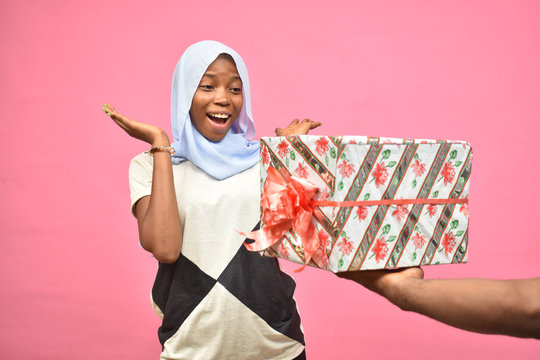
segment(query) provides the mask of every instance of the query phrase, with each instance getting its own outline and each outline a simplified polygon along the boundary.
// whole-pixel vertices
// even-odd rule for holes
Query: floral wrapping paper
[[[318,187],[314,200],[349,201],[392,199],[467,199],[471,172],[472,150],[468,143],[461,141],[440,141],[420,139],[402,139],[356,136],[321,136],[301,135],[288,137],[265,137],[261,139],[261,193],[269,166],[307,180]],[[317,262],[312,259],[307,265],[321,268],[335,272],[374,269],[387,269],[420,265],[461,263],[467,261],[468,247],[468,204],[423,204],[352,206],[318,206],[314,208],[312,220],[328,258]],[[264,255],[286,259],[300,264],[304,264],[304,253],[301,239],[291,229],[281,240],[265,250]]]

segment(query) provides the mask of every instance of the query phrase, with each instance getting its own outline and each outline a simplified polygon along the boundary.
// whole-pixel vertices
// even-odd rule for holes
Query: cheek
[[[205,115],[204,105],[201,103],[200,99],[198,99],[194,97],[189,113],[191,119],[193,123],[197,124],[204,120],[203,119]]]
[[[235,100],[235,107],[236,107],[238,112],[240,112],[243,106],[243,97],[239,97],[239,99]]]
[[[190,110],[190,114],[193,112],[198,112],[202,110],[204,108],[205,104],[205,96],[199,91],[197,91],[194,95],[192,101]]]

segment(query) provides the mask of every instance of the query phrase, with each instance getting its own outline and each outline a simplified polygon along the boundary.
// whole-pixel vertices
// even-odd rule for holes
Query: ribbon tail
[[[312,217],[312,209],[307,210],[303,210],[301,214],[298,215],[293,226],[295,233],[299,235],[302,243],[304,254],[304,264],[307,265],[310,261],[314,253],[316,252],[320,245],[320,239],[315,227],[311,221]]]
[[[324,249],[325,248],[319,247],[315,252],[312,257],[312,259],[320,268],[324,268],[327,267],[329,261]]]
[[[328,264],[328,258],[326,254],[322,248],[318,248],[313,254],[308,257],[306,257],[306,260],[304,264],[299,268],[293,271],[296,273],[303,271],[309,262],[311,260],[312,260],[321,268],[325,268]]]
[[[238,231],[238,233],[242,235],[248,239],[252,239],[256,241],[249,244],[244,242],[244,246],[245,246],[247,250],[257,252],[262,251],[280,241],[284,235],[291,227],[289,220],[285,222],[265,227],[259,230],[246,233]]]

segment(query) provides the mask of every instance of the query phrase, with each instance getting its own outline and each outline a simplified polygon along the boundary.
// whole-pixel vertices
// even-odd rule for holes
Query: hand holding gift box
[[[338,272],[344,271],[403,267],[432,264],[458,263],[467,261],[468,217],[467,200],[472,157],[470,145],[460,141],[411,140],[354,136],[333,137],[300,135],[289,137],[269,137],[261,139],[261,179],[263,188],[261,230],[247,235],[256,239],[256,243],[245,246],[254,251],[265,249],[265,255],[281,257],[295,262]],[[282,190],[290,188],[295,194],[284,196]],[[290,217],[283,222],[284,214]]]

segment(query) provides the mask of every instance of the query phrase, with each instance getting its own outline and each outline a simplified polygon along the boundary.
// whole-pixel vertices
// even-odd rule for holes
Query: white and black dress
[[[173,167],[174,180],[181,222],[183,227],[183,243],[179,259],[173,264],[160,264],[152,291],[152,300],[155,312],[162,318],[162,324],[157,333],[163,348],[161,359],[285,359],[290,360],[304,352],[304,337],[294,297],[295,282],[290,276],[282,272],[277,261],[246,250],[243,244],[244,238],[235,230],[248,231],[258,227],[260,190],[259,168],[258,164],[242,172],[223,180],[217,180],[202,171],[191,162],[187,161]],[[129,172],[132,206],[142,197],[151,193],[153,157],[143,153],[132,159]]]

